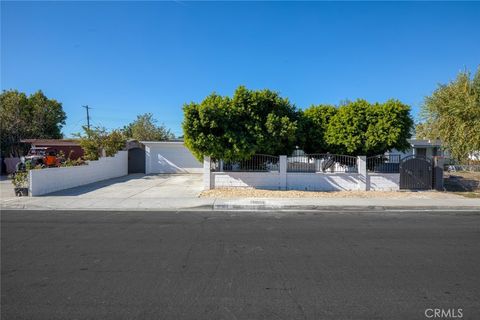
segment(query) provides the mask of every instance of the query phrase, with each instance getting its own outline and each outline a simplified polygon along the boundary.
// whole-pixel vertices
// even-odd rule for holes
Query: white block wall
[[[399,189],[400,177],[400,173],[370,173],[368,174],[370,185],[370,190],[379,191],[398,191]]]
[[[211,172],[208,184],[204,189],[247,187],[263,189],[282,190],[280,189],[294,190],[317,191],[344,191],[365,190],[364,186],[366,185],[363,175],[358,173],[286,173],[286,185],[282,185],[282,174],[275,172]],[[399,191],[399,173],[390,174],[368,173],[369,186],[367,190],[380,191]]]
[[[386,174],[380,173],[367,173],[366,156],[358,156],[357,161],[358,173],[339,172],[331,173],[313,173],[287,172],[286,156],[279,156],[279,172],[210,172],[210,158],[205,156],[204,163],[204,189],[224,188],[249,187],[262,189],[285,190],[328,191],[350,191],[359,190],[394,191],[399,190],[399,173]]]
[[[281,188],[280,183],[280,174],[277,172],[211,172],[211,184],[212,188],[225,188],[246,187],[250,187],[262,189],[270,189],[277,190]]]
[[[358,190],[360,187],[360,174],[356,173],[287,173],[287,189],[292,190],[322,191],[337,191]]]
[[[146,159],[146,174],[155,173],[203,173],[203,164],[197,160],[189,150],[184,146],[183,142],[173,142],[141,141],[145,145]]]
[[[94,161],[88,161],[88,165],[70,167],[48,168],[44,169],[30,170],[29,181],[29,194],[32,196],[37,196],[92,183],[117,177],[128,175],[128,151],[120,151],[113,157],[107,157]]]

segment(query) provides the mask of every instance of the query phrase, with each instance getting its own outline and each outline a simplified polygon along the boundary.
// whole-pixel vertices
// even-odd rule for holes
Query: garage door
[[[146,157],[146,173],[203,173],[203,164],[197,160],[189,150],[184,146],[183,142],[151,142],[141,141],[145,145]]]

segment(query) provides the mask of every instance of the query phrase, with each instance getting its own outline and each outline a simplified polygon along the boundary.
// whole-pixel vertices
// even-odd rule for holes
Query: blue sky
[[[457,72],[466,68],[474,71],[480,63],[480,3],[469,2],[441,3],[423,2],[273,2],[204,2],[1,2],[1,89],[13,88],[29,93],[41,89],[50,97],[62,102],[68,118],[63,131],[66,136],[79,131],[86,118],[82,105],[90,104],[93,124],[113,128],[121,127],[134,119],[139,113],[151,112],[177,135],[181,135],[182,107],[184,103],[201,100],[212,91],[230,96],[239,84],[256,89],[268,88],[279,92],[301,108],[320,103],[336,104],[347,99],[364,98],[371,101],[383,101],[389,98],[397,98],[413,107],[415,116],[424,97],[432,92],[438,84],[452,80]]]

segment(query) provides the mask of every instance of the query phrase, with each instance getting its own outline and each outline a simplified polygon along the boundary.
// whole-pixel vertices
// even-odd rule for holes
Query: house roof
[[[407,140],[411,145],[413,147],[441,147],[442,145],[441,141],[437,139],[433,140],[421,139],[409,139]]]
[[[20,142],[27,143],[37,146],[80,146],[78,140],[70,139],[24,139]]]
[[[141,143],[146,145],[157,144],[184,144],[184,141],[182,140],[170,140],[166,141],[140,141]]]

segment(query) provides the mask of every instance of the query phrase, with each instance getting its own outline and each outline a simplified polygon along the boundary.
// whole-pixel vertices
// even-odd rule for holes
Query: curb
[[[371,212],[413,211],[435,212],[448,211],[467,212],[480,214],[480,206],[366,206],[330,205],[286,205],[264,204],[217,204],[201,205],[189,207],[153,208],[142,208],[138,207],[130,208],[108,208],[104,207],[74,208],[57,208],[29,205],[10,206],[0,206],[0,210],[21,211],[26,210],[37,211],[41,210],[58,211],[117,211],[121,212],[128,211],[141,211],[145,212],[164,211],[247,211],[306,211],[329,212],[336,212],[341,211],[350,213]]]
[[[336,211],[340,210],[354,212],[365,211],[443,211],[449,211],[449,210],[478,212],[480,215],[480,207],[474,206],[344,206],[326,205],[328,206],[316,205],[306,205],[302,206],[294,205],[259,205],[251,204],[253,205],[227,204],[215,204],[212,210],[219,211],[239,210],[248,211],[259,211],[263,210],[268,211],[276,210],[285,211]]]

